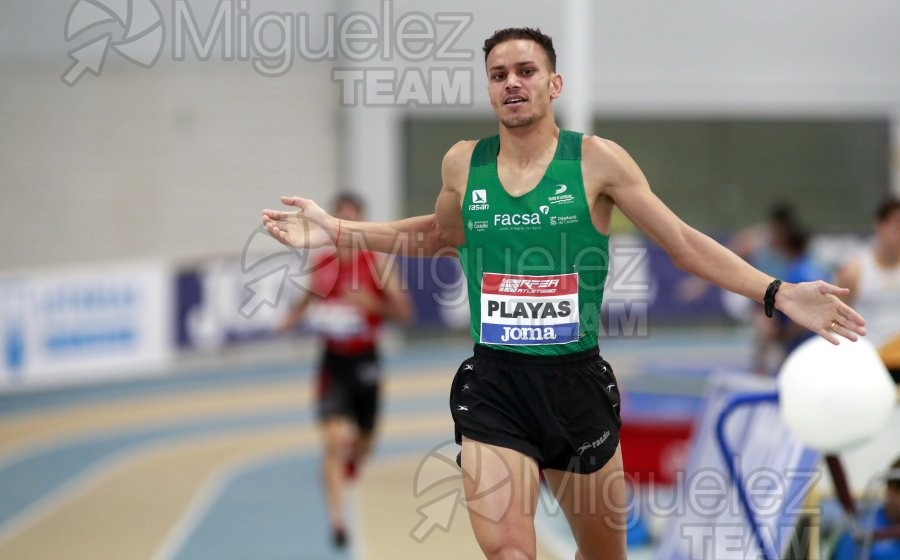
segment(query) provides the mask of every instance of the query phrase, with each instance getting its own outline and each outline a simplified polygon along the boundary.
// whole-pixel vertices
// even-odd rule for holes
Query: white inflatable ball
[[[778,381],[781,413],[786,423],[795,435],[809,447],[828,453],[844,451],[867,441],[883,429],[896,403],[896,389],[874,346],[864,338],[854,343],[843,339],[837,347],[817,336],[805,342],[789,355],[779,372]]]

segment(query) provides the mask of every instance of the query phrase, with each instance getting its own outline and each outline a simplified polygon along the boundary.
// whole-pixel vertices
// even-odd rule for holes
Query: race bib
[[[317,334],[338,340],[343,340],[353,338],[361,334],[366,328],[365,318],[357,306],[330,301],[311,305],[307,315],[307,325]]]
[[[536,276],[484,273],[482,278],[481,293],[481,342],[489,344],[539,345],[554,344],[564,344],[577,341],[579,336],[578,273],[556,275]]]

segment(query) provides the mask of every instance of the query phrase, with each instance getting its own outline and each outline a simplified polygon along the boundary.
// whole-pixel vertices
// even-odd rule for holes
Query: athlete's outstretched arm
[[[352,222],[338,219],[330,215],[311,199],[299,197],[282,197],[281,202],[297,209],[292,211],[264,210],[262,214],[263,222],[270,235],[286,245],[299,248],[314,248],[337,245],[399,255],[423,257],[455,254],[456,248],[464,242],[460,205],[468,168],[468,154],[472,154],[467,142],[460,142],[446,153],[442,166],[443,186],[436,202],[435,213],[387,222]]]
[[[683,222],[652,192],[645,177],[637,165],[624,149],[610,141],[592,137],[585,144],[586,167],[592,177],[597,177],[601,184],[600,192],[613,200],[633,223],[668,253],[677,267],[728,290],[762,302],[766,290],[773,278],[753,267],[727,248]],[[795,322],[835,344],[839,342],[836,333],[852,341],[865,334],[865,322],[859,314],[839,299],[847,295],[849,290],[821,281],[796,284],[783,283],[776,296],[775,306]]]
[[[444,247],[437,229],[434,214],[419,216],[388,222],[353,222],[338,219],[328,214],[312,199],[285,196],[280,200],[284,204],[298,209],[293,211],[263,210],[263,222],[271,236],[286,245],[298,248],[316,248],[330,246],[339,246],[399,255],[416,256],[432,256],[439,253]]]

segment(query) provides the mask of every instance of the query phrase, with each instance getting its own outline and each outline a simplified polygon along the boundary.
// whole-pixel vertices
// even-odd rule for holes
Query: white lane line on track
[[[245,474],[262,467],[269,463],[276,462],[297,453],[305,454],[315,447],[315,442],[295,448],[263,452],[253,451],[226,462],[214,471],[198,490],[185,509],[173,525],[164,539],[151,558],[151,560],[169,560],[176,557],[187,541],[210,511],[213,505],[228,487]]]

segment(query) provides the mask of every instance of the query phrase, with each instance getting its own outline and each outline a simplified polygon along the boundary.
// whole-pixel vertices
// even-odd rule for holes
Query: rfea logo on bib
[[[578,273],[556,275],[536,276],[484,273],[482,278],[481,295],[481,342],[489,344],[505,344],[528,345],[561,344],[577,341],[579,337]]]

